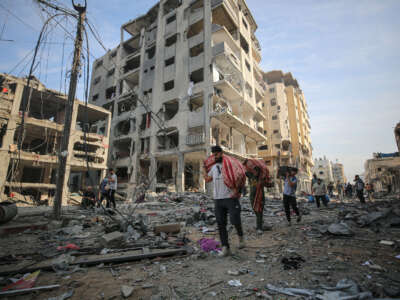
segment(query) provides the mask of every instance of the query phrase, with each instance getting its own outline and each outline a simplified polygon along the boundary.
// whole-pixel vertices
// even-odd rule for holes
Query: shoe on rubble
[[[246,244],[243,235],[241,238],[239,235],[239,243],[238,248],[241,249],[245,248],[246,246]]]
[[[224,246],[222,247],[222,251],[218,253],[218,256],[221,257],[226,257],[231,255],[230,249],[228,247]]]

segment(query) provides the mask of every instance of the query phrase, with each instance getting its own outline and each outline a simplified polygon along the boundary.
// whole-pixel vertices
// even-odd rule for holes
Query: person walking
[[[316,183],[313,186],[313,194],[315,198],[317,207],[320,208],[320,203],[322,202],[325,207],[327,207],[327,203],[326,194],[327,189],[325,183],[319,178],[318,178]]]
[[[283,203],[287,220],[288,224],[288,226],[291,226],[291,207],[297,216],[297,222],[299,223],[301,220],[301,216],[299,210],[297,206],[296,195],[295,195],[297,187],[297,180],[296,176],[297,172],[297,169],[292,168],[290,171],[286,173],[286,177],[284,183],[283,199]]]
[[[264,188],[267,181],[269,181],[269,176],[267,166],[262,162],[258,160],[252,159],[246,159],[243,164],[246,169],[246,175],[249,181],[250,191],[250,199],[251,205],[256,216],[256,228],[257,234],[261,235],[264,229],[263,226],[263,214],[265,202],[265,195]]]
[[[360,177],[358,176],[360,175],[356,175],[354,180],[355,184],[355,186],[356,194],[362,204],[365,204],[364,191],[364,183]]]
[[[82,199],[81,206],[86,209],[88,208],[92,208],[95,206],[96,198],[95,194],[93,191],[92,186],[87,186],[87,188],[83,195]]]
[[[107,204],[107,208],[111,207],[110,206],[110,203],[112,203],[113,207],[116,208],[115,195],[115,193],[117,189],[117,176],[115,173],[114,169],[110,168],[109,171],[108,183],[109,189],[108,199]]]
[[[109,202],[108,197],[109,199],[109,192],[108,177],[105,177],[101,182],[99,188],[100,193],[99,198],[98,207],[101,207],[102,205],[103,200],[106,199],[107,204]]]
[[[327,187],[329,196],[331,198],[333,198],[333,191],[334,187],[333,182],[330,182]]]
[[[204,175],[203,173],[206,182],[213,182],[213,196],[215,207],[215,214],[222,246],[222,250],[219,255],[221,258],[231,254],[228,238],[227,225],[227,215],[229,214],[231,224],[235,226],[239,239],[239,249],[244,248],[245,244],[241,220],[241,207],[239,201],[240,193],[239,195],[239,190],[229,188],[224,181],[223,171],[224,171],[223,167],[224,160],[229,160],[223,153],[221,146],[213,146],[211,150],[213,157],[214,155],[215,162],[207,174],[207,168],[205,162]],[[244,177],[245,182],[245,174]]]
[[[353,197],[352,196],[352,186],[349,181],[346,187],[346,196],[349,198]]]
[[[371,183],[367,183],[365,187],[365,188],[367,192],[369,202],[370,201],[374,200],[373,199],[373,195],[374,191],[373,186]]]
[[[344,187],[343,183],[342,183],[339,181],[337,181],[336,187],[338,195],[338,197],[341,203],[343,202],[344,196]]]

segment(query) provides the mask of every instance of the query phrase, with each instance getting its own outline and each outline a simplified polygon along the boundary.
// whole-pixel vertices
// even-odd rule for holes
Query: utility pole
[[[65,174],[67,165],[70,132],[71,128],[72,115],[76,92],[77,81],[80,68],[80,62],[83,38],[82,32],[84,24],[86,12],[86,0],[84,6],[79,5],[74,3],[74,0],[72,0],[73,7],[79,14],[76,37],[75,40],[75,47],[69,86],[68,97],[65,113],[65,120],[63,134],[61,141],[60,153],[58,155],[59,161],[59,165],[57,173],[56,188],[53,210],[54,218],[59,220],[61,216],[61,209],[63,193],[65,188],[64,184],[65,178]]]

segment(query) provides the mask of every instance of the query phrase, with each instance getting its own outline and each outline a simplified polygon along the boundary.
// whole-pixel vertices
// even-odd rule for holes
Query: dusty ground
[[[317,209],[314,204],[302,203],[302,210],[309,214],[303,216],[301,223],[288,227],[282,215],[280,200],[268,201],[264,221],[273,225],[273,229],[260,236],[256,235],[254,227],[255,219],[246,202],[243,202],[243,221],[248,248],[237,250],[237,237],[234,231],[229,232],[234,256],[219,259],[215,254],[201,252],[196,243],[202,237],[217,238],[216,232],[204,234],[195,226],[185,228],[191,246],[195,248],[194,254],[179,257],[161,258],[136,262],[92,267],[87,268],[85,272],[79,272],[68,275],[58,275],[53,272],[41,272],[35,286],[61,284],[61,288],[51,291],[12,297],[8,299],[48,299],[73,289],[75,294],[69,299],[123,299],[120,291],[121,285],[135,286],[131,299],[256,299],[256,292],[266,291],[266,283],[281,287],[316,288],[320,285],[335,286],[340,279],[349,278],[356,282],[362,290],[371,291],[375,297],[389,298],[390,294],[394,295],[400,286],[400,260],[395,257],[400,254],[400,227],[386,226],[383,221],[361,228],[349,217],[349,223],[354,233],[352,237],[321,234],[314,229],[319,225],[335,223],[343,218],[349,211],[361,215],[380,210],[384,207],[393,207],[394,211],[398,212],[398,201],[396,207],[387,201],[379,200],[362,208],[356,202],[343,204],[331,203],[329,208]],[[0,257],[15,253],[20,260],[37,259],[36,254],[57,246],[61,241],[38,230],[0,238]],[[296,253],[306,260],[297,270],[283,270],[282,257],[294,256]],[[232,279],[239,280],[242,286],[233,288],[227,282]],[[268,292],[274,299],[295,299],[284,295],[274,295]],[[91,239],[82,239],[80,246],[91,245]],[[381,239],[395,242],[392,246],[380,244]],[[242,271],[240,275],[229,275],[228,271]],[[374,266],[362,265],[368,261]],[[212,230],[216,226],[206,226]]]

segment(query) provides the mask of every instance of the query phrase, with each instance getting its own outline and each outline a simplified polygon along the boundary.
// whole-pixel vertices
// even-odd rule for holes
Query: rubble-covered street
[[[26,274],[41,270],[33,287],[51,286],[49,290],[32,291],[23,295],[9,296],[9,299],[247,299],[380,299],[400,297],[400,206],[398,197],[386,197],[367,204],[364,208],[354,199],[343,204],[331,202],[328,208],[317,209],[315,204],[299,198],[304,220],[288,228],[285,220],[281,200],[268,197],[264,214],[265,225],[272,228],[257,236],[255,229],[255,218],[247,198],[242,198],[242,215],[247,245],[244,249],[237,249],[237,236],[233,229],[230,233],[233,255],[226,258],[218,258],[214,242],[219,240],[213,210],[213,202],[206,195],[197,193],[163,194],[146,194],[146,202],[138,204],[118,204],[118,212],[108,217],[102,209],[82,210],[72,207],[64,211],[63,221],[58,222],[48,218],[51,214],[50,208],[21,209],[16,219],[0,227],[1,238],[0,265],[1,286],[6,287]]]

